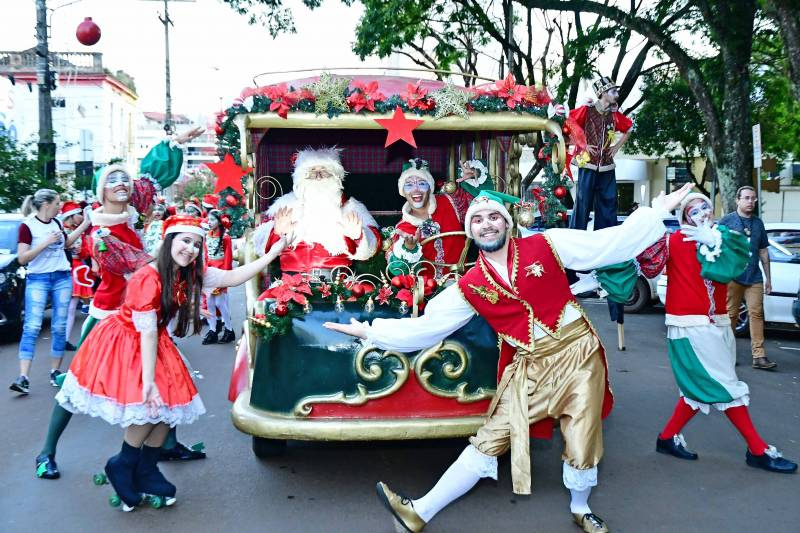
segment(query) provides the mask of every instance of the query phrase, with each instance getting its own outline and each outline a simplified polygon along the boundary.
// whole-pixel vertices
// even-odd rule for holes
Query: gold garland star
[[[344,94],[350,83],[350,78],[334,77],[329,72],[324,72],[320,75],[319,80],[309,85],[308,88],[313,94],[315,98],[315,114],[327,114],[330,109],[342,112],[348,111],[348,106]]]
[[[456,89],[452,84],[448,84],[444,87],[429,94],[429,97],[435,101],[436,105],[434,117],[437,119],[450,115],[457,115],[465,119],[469,119],[466,105],[472,96],[464,91]]]

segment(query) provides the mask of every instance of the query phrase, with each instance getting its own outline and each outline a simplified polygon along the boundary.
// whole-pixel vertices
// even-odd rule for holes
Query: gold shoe
[[[596,515],[592,513],[587,513],[582,515],[577,513],[573,513],[573,517],[576,524],[583,529],[584,532],[589,533],[608,533],[609,530],[604,521]]]
[[[422,531],[427,524],[417,513],[414,509],[411,500],[395,493],[383,482],[378,482],[376,486],[377,495],[384,505],[393,515],[406,530],[412,533],[418,533]]]

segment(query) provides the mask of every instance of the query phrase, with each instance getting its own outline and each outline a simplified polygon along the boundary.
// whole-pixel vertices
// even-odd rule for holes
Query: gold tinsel
[[[344,93],[348,87],[350,82],[350,78],[335,77],[327,72],[323,72],[320,76],[319,80],[309,85],[308,88],[314,95],[315,99],[315,114],[327,114],[330,108],[342,112],[348,111],[348,107]]]
[[[457,115],[465,119],[469,119],[466,105],[472,95],[455,88],[452,84],[448,84],[444,87],[429,94],[429,98],[434,100],[436,104],[435,115],[436,119],[451,115]]]

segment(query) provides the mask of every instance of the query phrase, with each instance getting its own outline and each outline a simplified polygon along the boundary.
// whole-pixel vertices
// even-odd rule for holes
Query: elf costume
[[[531,493],[529,434],[549,436],[557,419],[565,439],[563,481],[572,494],[570,508],[575,521],[584,531],[597,533],[608,531],[603,521],[591,512],[587,504],[591,488],[597,484],[597,465],[603,455],[602,418],[610,412],[613,400],[608,384],[603,345],[570,290],[564,269],[590,270],[631,259],[664,234],[662,218],[668,214],[661,209],[640,208],[623,225],[591,233],[557,228],[525,238],[510,238],[506,263],[498,264],[481,251],[476,265],[427,304],[424,316],[397,320],[375,319],[367,330],[367,341],[382,348],[409,352],[429,347],[463,326],[477,313],[485,318],[501,339],[497,391],[489,409],[487,421],[470,440],[470,444],[429,493],[413,502],[396,494],[383,483],[378,483],[378,495],[409,531],[421,531],[439,510],[471,489],[481,477],[497,478],[497,457],[510,449],[513,491],[519,494]],[[511,216],[502,202],[509,196],[483,191],[473,201],[465,217],[466,235],[472,239],[470,222],[474,213],[492,211],[503,215],[509,229],[513,227]]]

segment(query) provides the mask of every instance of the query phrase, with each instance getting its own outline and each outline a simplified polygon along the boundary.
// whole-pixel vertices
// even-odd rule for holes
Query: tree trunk
[[[775,20],[780,28],[785,49],[788,58],[789,72],[789,78],[792,84],[793,92],[796,99],[800,102],[800,15],[798,11],[800,4],[797,0],[770,0],[766,3],[767,11]]]

